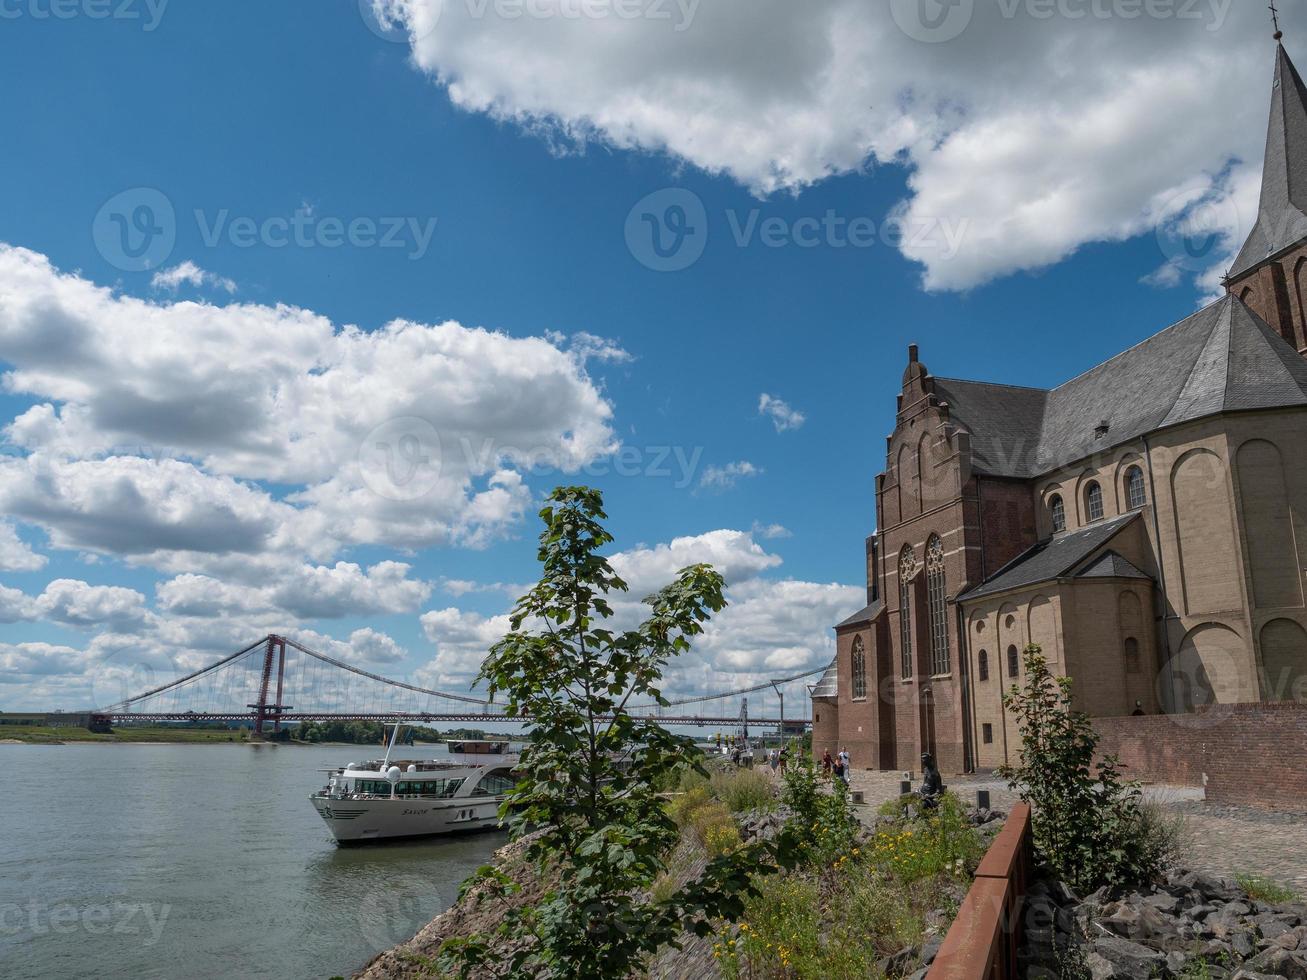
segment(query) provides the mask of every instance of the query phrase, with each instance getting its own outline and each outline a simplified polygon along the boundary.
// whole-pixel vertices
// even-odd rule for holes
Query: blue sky
[[[47,18],[48,3],[21,0],[0,21],[0,66],[10,97],[0,100],[0,242],[44,257],[54,271],[163,307],[186,301],[274,308],[281,303],[372,332],[397,318],[431,326],[448,321],[576,349],[578,334],[605,340],[609,354],[584,361],[579,381],[612,409],[606,423],[640,469],[662,462],[671,472],[618,476],[613,452],[593,452],[580,475],[525,471],[525,491],[534,501],[556,481],[590,482],[605,490],[619,549],[631,550],[725,529],[744,533],[734,544],[782,559],[757,572],[763,582],[845,586],[796,623],[736,624],[768,635],[720,643],[722,677],[815,667],[829,654],[824,617],[863,586],[862,538],[874,528],[874,486],[910,341],[935,374],[1041,386],[1057,384],[1191,312],[1206,294],[1239,220],[1215,224],[1216,251],[1145,282],[1175,256],[1176,222],[1249,207],[1273,53],[1260,21],[1208,30],[1150,23],[1147,44],[1127,45],[1131,68],[1162,67],[1176,43],[1229,69],[1222,97],[1246,108],[1245,118],[1181,119],[1165,104],[1092,140],[1114,150],[1104,159],[1049,143],[1041,157],[1067,154],[1059,175],[1023,170],[1020,153],[943,158],[951,136],[1018,117],[1065,128],[1112,83],[1099,71],[1012,99],[978,87],[969,106],[964,69],[934,91],[926,81],[939,48],[901,34],[886,42],[902,61],[896,127],[912,120],[922,132],[898,143],[869,132],[877,115],[854,127],[855,160],[819,140],[800,166],[761,165],[729,139],[698,156],[637,115],[531,89],[535,76],[511,79],[512,56],[456,61],[435,43],[455,15],[412,45],[378,37],[354,0],[129,4],[140,19]],[[96,638],[147,629],[162,650],[178,636],[188,664],[247,643],[280,618],[266,610],[244,622],[238,611],[162,626],[155,588],[181,574],[257,586],[211,554],[147,559],[86,541],[31,509],[7,514],[18,538],[47,563],[0,573],[15,612],[0,637],[12,673],[0,706],[12,709],[81,690],[88,665],[126,643]],[[374,659],[388,672],[451,681],[465,676],[467,658],[421,675],[449,636],[419,618],[435,609],[486,619],[506,610],[505,591],[447,589],[440,582],[519,583],[534,578],[534,503],[474,543],[405,543],[404,532],[344,535],[306,564],[404,562],[428,591],[387,608],[342,606],[340,619],[280,613],[284,626],[342,640],[367,627],[395,641]],[[128,272],[105,242],[102,205],[144,187],[163,195],[175,213],[175,243],[152,269]],[[751,111],[739,92],[762,99],[749,53],[727,34],[711,97],[679,95],[667,107],[682,129],[747,124],[765,134],[772,105]],[[292,219],[298,211],[316,230],[324,220],[402,222],[401,247],[243,245],[230,233],[205,240],[215,221]],[[880,237],[887,215],[969,180],[976,213],[935,214],[961,230],[965,273]],[[982,35],[955,57],[989,80],[1033,43],[1070,45],[1072,68],[1132,24],[1094,24],[1092,34],[1069,21]],[[696,201],[695,234],[708,230],[701,258],[677,272],[649,269],[637,203],[670,187],[690,196],[653,198],[648,211],[668,222],[668,201]],[[1149,146],[1181,123],[1203,129],[1201,159],[1154,174]],[[93,593],[100,619],[37,598],[53,579],[134,590],[141,600]],[[801,246],[792,231],[824,216],[875,223],[877,242],[865,248],[821,237]],[[53,381],[0,395],[6,423],[38,405],[79,401]],[[311,481],[200,463],[283,502]],[[783,23],[749,24],[759,59],[787,49]],[[758,408],[764,392],[804,417],[783,431]],[[13,461],[56,450],[10,432],[3,452]],[[735,227],[771,220],[779,245],[737,241]],[[1044,198],[1061,201],[1028,226],[1005,217]],[[27,349],[8,342],[0,360],[31,372]],[[185,262],[197,270],[169,288],[153,277]],[[837,130],[839,105],[807,108]],[[245,353],[234,347],[227,377],[242,378]],[[568,44],[603,44],[593,23]],[[620,57],[593,59],[622,83]],[[61,354],[71,366],[84,354],[75,338]],[[76,383],[115,385],[106,369]],[[356,395],[393,384],[382,371]],[[181,361],[219,356],[177,346]],[[731,464],[749,476],[704,477]],[[559,90],[596,79],[558,77]],[[449,80],[490,96],[449,92]],[[428,245],[411,233],[435,225]],[[1158,207],[1185,188],[1180,206]]]

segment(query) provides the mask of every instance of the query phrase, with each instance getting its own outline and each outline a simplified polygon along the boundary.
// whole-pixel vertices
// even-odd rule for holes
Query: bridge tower
[[[274,733],[281,733],[281,714],[292,706],[282,704],[285,659],[286,653],[286,639],[275,635],[269,635],[266,642],[258,702],[247,706],[255,710],[253,735],[257,738],[264,736],[265,721],[272,721]],[[275,701],[269,705],[268,697],[275,654],[277,668]]]

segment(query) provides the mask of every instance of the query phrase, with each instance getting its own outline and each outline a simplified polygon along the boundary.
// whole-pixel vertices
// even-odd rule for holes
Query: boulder
[[[1267,940],[1273,940],[1291,931],[1295,923],[1286,920],[1272,912],[1263,912],[1255,917],[1253,921],[1262,937]],[[1296,948],[1297,942],[1294,946],[1289,948]]]
[[[1300,953],[1295,953],[1277,947],[1273,947],[1249,959],[1242,967],[1249,971],[1283,977],[1287,980],[1307,980],[1307,958]]]
[[[1242,929],[1232,933],[1229,941],[1236,956],[1242,961],[1252,956],[1257,947],[1253,931]]]
[[[1175,914],[1179,911],[1180,899],[1168,892],[1160,892],[1141,899],[1141,904],[1166,914]]]
[[[1233,902],[1242,898],[1243,894],[1235,882],[1206,872],[1188,872],[1180,877],[1173,888],[1177,887],[1196,892],[1206,901]]]
[[[1160,953],[1145,946],[1117,937],[1107,936],[1093,940],[1092,951],[1112,965],[1114,977],[1125,977],[1134,980],[1147,980],[1155,974],[1165,962],[1165,957]]]

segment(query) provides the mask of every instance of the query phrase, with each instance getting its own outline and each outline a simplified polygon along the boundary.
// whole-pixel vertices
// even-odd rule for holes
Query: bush
[[[787,771],[781,797],[794,813],[789,823],[794,843],[802,859],[814,868],[828,867],[851,852],[857,837],[859,825],[849,806],[847,786],[840,780],[835,780],[830,794],[820,792],[815,766],[809,756],[800,756]]]
[[[761,809],[770,810],[775,808],[776,802],[772,781],[760,771],[750,770],[740,770],[736,772],[715,773],[711,778],[710,787],[714,796],[723,801],[732,813],[742,813]]]
[[[1086,715],[1071,708],[1071,679],[1053,677],[1038,646],[1031,644],[1025,651],[1026,686],[1024,691],[1014,687],[1004,695],[1004,705],[1016,715],[1022,742],[1020,766],[1002,766],[997,772],[1032,806],[1034,845],[1062,878],[1081,890],[1141,884],[1161,871],[1165,848],[1155,833],[1158,828],[1142,811],[1139,785],[1122,779],[1117,758],[1109,756],[1094,765],[1098,736]]]
[[[710,801],[694,810],[690,819],[693,830],[701,845],[707,850],[709,837],[712,832],[727,827],[735,832],[736,826],[733,818],[723,805],[715,801]],[[736,837],[738,842],[738,831]]]
[[[733,822],[729,824],[719,824],[709,827],[703,835],[703,845],[709,857],[714,858],[729,854],[738,849],[742,842],[739,832]]]

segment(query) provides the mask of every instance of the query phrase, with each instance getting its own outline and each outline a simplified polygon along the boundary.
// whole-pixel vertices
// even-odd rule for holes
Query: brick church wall
[[[1224,705],[1189,716],[1154,716],[1094,719],[1092,723],[1101,736],[1100,751],[1119,755],[1129,777],[1146,781],[1198,786],[1206,776],[1206,796],[1212,802],[1301,810],[1307,807],[1307,769],[1302,750],[1307,741],[1307,704],[1283,703]]]

